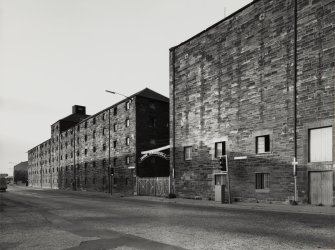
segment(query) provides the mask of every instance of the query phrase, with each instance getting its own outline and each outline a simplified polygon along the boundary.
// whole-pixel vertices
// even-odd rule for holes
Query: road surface
[[[9,186],[8,192],[0,193],[0,249],[122,249],[126,250],[135,249],[277,249],[335,249],[335,216],[301,214],[248,210],[231,209],[167,203],[111,197],[109,195],[86,192],[72,192],[52,190],[39,190],[23,187]]]

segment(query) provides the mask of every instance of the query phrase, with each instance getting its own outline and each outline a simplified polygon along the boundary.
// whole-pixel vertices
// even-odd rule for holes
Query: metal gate
[[[170,181],[169,177],[147,177],[143,178],[139,177],[137,179],[137,193],[138,195],[151,196],[167,196],[169,193],[169,189]]]
[[[309,199],[311,204],[315,204],[332,205],[333,203],[333,172],[331,171],[312,171],[310,172],[309,173]]]

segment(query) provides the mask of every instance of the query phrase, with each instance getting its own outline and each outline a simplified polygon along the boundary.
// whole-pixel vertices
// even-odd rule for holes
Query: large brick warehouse
[[[169,99],[149,89],[145,89],[92,116],[86,115],[86,107],[74,105],[72,114],[58,121],[51,125],[51,138],[28,151],[28,161],[29,165],[28,176],[30,186],[42,188],[84,190],[92,190],[130,194],[136,193],[136,176],[150,176],[152,169],[141,169],[138,163],[142,151],[158,148],[169,144]]]
[[[232,200],[284,201],[295,197],[300,202],[316,204],[334,204],[335,134],[334,110],[335,86],[335,0],[256,0],[219,22],[177,46],[170,49],[170,131],[171,157],[170,164],[175,194],[184,197],[200,197],[213,200],[215,192],[215,174],[220,172],[219,159],[223,154],[228,156],[229,175]],[[296,186],[293,172],[296,165]]]

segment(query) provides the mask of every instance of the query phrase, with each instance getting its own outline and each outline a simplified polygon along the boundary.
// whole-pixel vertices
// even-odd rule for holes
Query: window
[[[130,101],[127,101],[125,105],[126,110],[129,110],[130,108]]]
[[[79,156],[79,151],[77,151],[77,156]]]
[[[126,145],[129,145],[130,143],[130,138],[128,137],[126,137]]]
[[[77,144],[79,144],[79,136],[77,139]]]
[[[192,146],[187,146],[189,147],[184,147],[184,160],[191,160],[192,158]]]
[[[156,128],[157,123],[157,119],[154,117],[150,117],[149,126],[153,128]]]
[[[113,129],[115,133],[117,129],[117,124],[113,124]]]
[[[105,114],[102,115],[102,119],[104,122],[105,118]]]
[[[96,131],[94,129],[93,134],[93,139],[95,139]]]
[[[317,162],[332,161],[332,146],[333,148],[332,141],[332,127],[323,127],[325,128],[321,128],[311,129],[309,131],[309,162]]]
[[[85,129],[87,128],[87,123],[86,121],[84,125]]]
[[[93,150],[93,152],[96,152],[96,147],[94,145]]]
[[[117,142],[118,141],[113,141],[113,147],[116,148]]]
[[[105,135],[105,128],[103,128],[102,131],[102,135]]]
[[[106,160],[104,160],[106,159],[102,160],[102,165],[104,168],[106,164]]]
[[[86,163],[85,161],[84,166],[85,171],[87,171],[87,161]]]
[[[130,163],[130,157],[128,156],[127,155],[125,160],[127,165],[131,164]]]
[[[65,154],[65,159],[67,159],[67,154]]]
[[[116,166],[117,162],[117,158],[114,158],[113,161],[113,165]]]
[[[270,152],[270,137],[269,135],[265,135],[263,136],[257,136],[256,139],[256,154],[267,153],[265,152]]]
[[[126,119],[126,127],[129,127],[130,126],[130,122],[129,119]]]
[[[106,149],[106,144],[103,144],[103,151],[107,150]]]
[[[85,143],[87,140],[87,135],[85,135],[84,137]]]
[[[96,124],[96,118],[94,116],[92,123],[95,124]]]
[[[116,114],[117,116],[117,108],[116,106],[113,110],[114,117]]]
[[[255,189],[269,189],[270,183],[270,174],[268,173],[256,173],[255,176],[256,180],[255,178]]]
[[[80,130],[80,126],[78,124],[77,129],[78,133]]]
[[[215,157],[217,158],[221,157],[226,154],[226,146],[224,140],[223,142],[219,142],[215,143]]]
[[[85,149],[85,155],[87,155],[87,149]]]

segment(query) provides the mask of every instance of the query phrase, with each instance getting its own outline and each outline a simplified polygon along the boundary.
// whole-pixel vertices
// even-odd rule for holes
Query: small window
[[[79,144],[79,136],[77,139],[77,144]]]
[[[106,149],[106,144],[103,144],[103,151],[107,150]]]
[[[96,124],[96,118],[94,116],[92,123],[95,124]]]
[[[67,153],[65,156],[65,159],[67,159]]]
[[[102,160],[102,165],[104,168],[106,164],[106,160],[104,160],[106,159]]]
[[[85,149],[85,155],[87,155],[87,149]]]
[[[80,126],[78,124],[77,129],[78,133],[80,130]]]
[[[79,156],[79,149],[77,152],[77,156]]]
[[[332,127],[323,127],[325,128],[321,128],[311,129],[309,131],[309,162],[319,162],[332,161],[332,147],[333,149],[332,140]]]
[[[117,162],[117,158],[114,158],[113,161],[113,165],[116,166]]]
[[[113,129],[115,133],[117,129],[117,124],[113,124]]]
[[[263,153],[270,152],[270,136],[268,135],[263,135],[265,136],[260,136],[256,137],[256,154],[259,154]]]
[[[114,107],[113,112],[114,116],[118,115],[117,114],[117,107]]]
[[[84,165],[85,171],[87,171],[87,162],[85,162]]]
[[[130,138],[128,136],[126,139],[126,145],[129,145],[130,143]]]
[[[93,152],[96,152],[96,147],[94,145],[93,150]]]
[[[255,189],[269,189],[270,183],[270,174],[268,173],[256,173],[255,176],[256,177],[255,184]]]
[[[150,117],[149,126],[153,128],[156,128],[157,123],[157,119],[154,117]]]
[[[94,129],[93,134],[93,139],[95,139],[96,131]]]
[[[116,139],[114,142],[113,140],[113,147],[116,148],[117,143]]]
[[[184,159],[187,160],[191,160],[192,158],[192,146],[187,146],[189,147],[184,147]]]
[[[128,110],[130,109],[130,101],[127,101],[125,105],[127,111]]]
[[[106,113],[102,114],[102,119],[104,122],[105,118],[105,114]]]
[[[226,155],[226,146],[224,140],[223,142],[219,142],[215,143],[215,157],[218,158],[224,156],[222,155]]]
[[[85,135],[84,137],[85,143],[87,140],[87,135]]]
[[[87,123],[86,121],[84,125],[85,129],[87,128]]]
[[[102,131],[102,135],[105,135],[105,128],[103,128]]]
[[[130,122],[129,119],[126,119],[126,127],[129,127],[130,126]]]
[[[126,156],[126,164],[129,165],[130,163],[130,157],[128,156]]]

